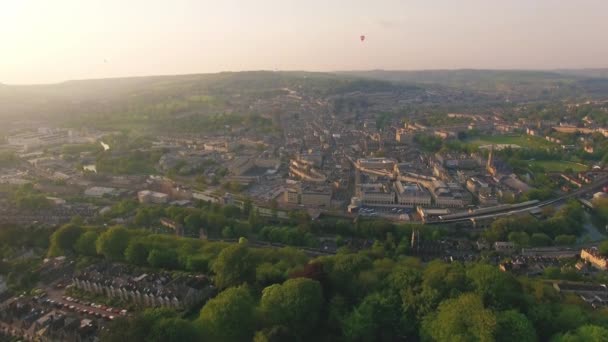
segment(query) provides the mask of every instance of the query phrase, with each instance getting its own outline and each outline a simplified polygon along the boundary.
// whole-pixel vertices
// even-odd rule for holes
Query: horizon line
[[[59,85],[74,82],[114,80],[127,79],[164,77],[194,76],[201,75],[215,75],[225,73],[241,73],[264,72],[291,73],[300,72],[307,73],[330,74],[350,73],[359,72],[375,72],[379,71],[388,72],[422,72],[445,71],[496,71],[515,72],[519,71],[532,72],[549,72],[572,71],[599,70],[604,70],[608,71],[608,66],[604,67],[591,67],[569,68],[553,68],[549,69],[533,68],[456,68],[402,69],[361,69],[339,70],[326,71],[316,70],[288,69],[275,69],[277,70],[265,69],[231,70],[226,70],[211,72],[199,72],[167,74],[128,75],[120,76],[113,76],[98,78],[81,78],[69,79],[53,82],[29,83],[6,83],[0,82],[0,86],[17,87]]]

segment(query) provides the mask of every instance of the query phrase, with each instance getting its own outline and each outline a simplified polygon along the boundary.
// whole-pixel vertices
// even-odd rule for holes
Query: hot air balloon
[[[360,38],[360,39],[362,43],[365,39],[366,38],[365,35],[361,35]]]

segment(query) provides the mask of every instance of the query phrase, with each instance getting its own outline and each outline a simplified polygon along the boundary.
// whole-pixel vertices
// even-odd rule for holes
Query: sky
[[[382,69],[393,70],[446,69],[523,69],[608,68],[608,1],[604,0],[364,0],[38,0],[0,0],[0,83],[9,84],[50,83],[78,79],[251,70],[293,70],[326,71]],[[364,43],[358,38],[362,35],[366,36]]]

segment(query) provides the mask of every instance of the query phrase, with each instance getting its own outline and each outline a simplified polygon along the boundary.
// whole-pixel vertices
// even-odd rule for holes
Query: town
[[[93,341],[116,334],[116,322],[131,322],[157,308],[168,318],[193,327],[188,319],[173,317],[196,317],[210,324],[207,310],[228,291],[245,282],[258,289],[302,276],[332,285],[355,301],[355,287],[349,289],[338,266],[349,258],[361,263],[353,272],[371,279],[353,278],[354,286],[380,286],[383,266],[375,264],[394,259],[419,272],[460,272],[471,264],[471,282],[482,268],[498,279],[531,279],[558,303],[591,312],[608,311],[608,243],[608,95],[555,103],[543,98],[531,100],[525,92],[502,103],[479,94],[475,101],[455,90],[408,86],[351,76],[262,72],[227,74],[227,80],[257,79],[265,86],[195,89],[196,95],[185,93],[183,103],[172,97],[144,110],[157,115],[153,120],[134,109],[130,117],[94,110],[80,121],[36,117],[13,121],[3,128],[4,140],[0,146],[2,251],[0,332],[5,336],[34,340]],[[217,340],[241,340],[249,335],[218,331],[211,333]],[[128,91],[145,93],[156,85],[151,80]],[[327,83],[339,83],[335,89],[320,91]],[[541,340],[560,330],[548,327]],[[302,327],[286,322],[293,334]],[[414,336],[417,332],[405,331],[402,336]],[[223,114],[202,114],[220,109]],[[174,82],[192,82],[175,77]]]

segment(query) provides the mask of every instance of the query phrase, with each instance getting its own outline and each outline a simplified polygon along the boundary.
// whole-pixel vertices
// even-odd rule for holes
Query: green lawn
[[[533,165],[542,167],[548,172],[562,172],[569,168],[576,172],[581,171],[587,170],[587,166],[567,161],[548,161],[536,160],[534,161],[529,161],[528,163]]]
[[[511,136],[509,135],[497,135],[495,136],[484,136],[478,137],[468,141],[468,143],[478,146],[496,144],[512,144],[517,145],[523,148],[542,148],[553,147],[556,145],[540,137],[524,135]]]

